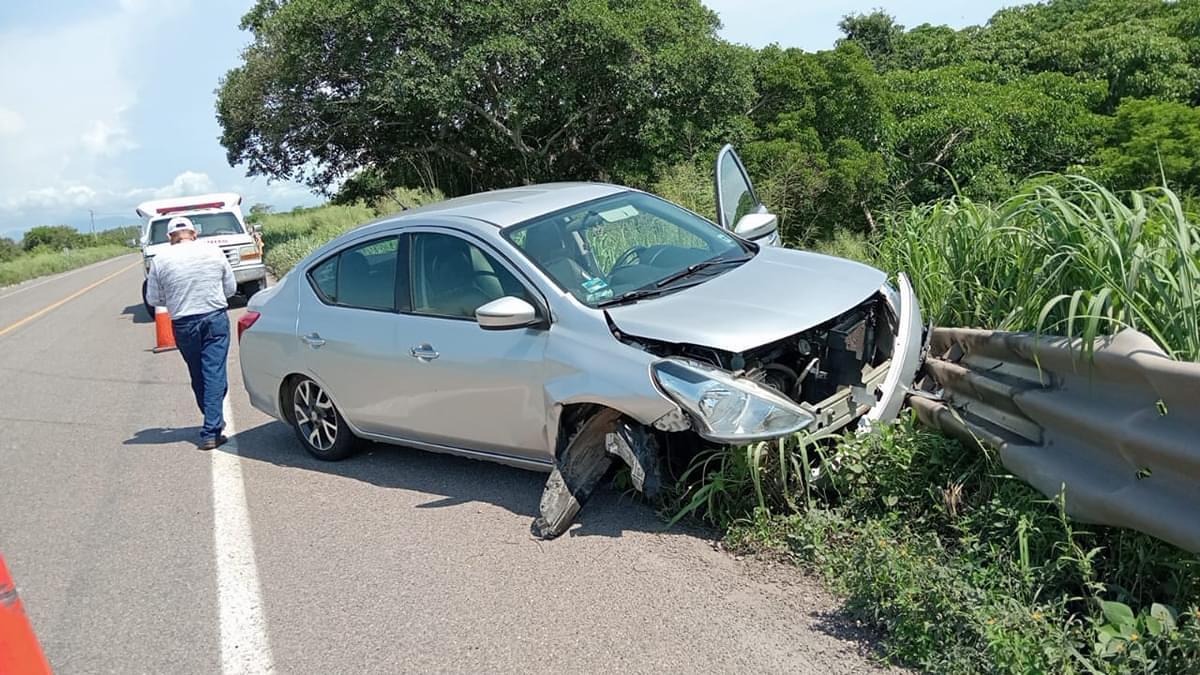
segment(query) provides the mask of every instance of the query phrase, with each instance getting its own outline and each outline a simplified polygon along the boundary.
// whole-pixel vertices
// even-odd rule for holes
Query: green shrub
[[[702,167],[693,162],[683,162],[661,170],[659,179],[651,184],[647,191],[684,207],[706,218],[715,221],[716,213],[713,171],[712,166]]]
[[[18,257],[6,262],[0,262],[0,286],[6,286],[42,276],[63,272],[127,253],[131,253],[131,249],[123,246],[110,245],[98,247],[70,250],[64,252],[41,247],[36,251]]]
[[[822,475],[791,508],[755,508],[754,485],[777,486],[776,463],[734,460],[735,470],[720,475],[721,484],[738,495],[742,518],[735,517],[727,539],[735,549],[777,552],[819,573],[847,598],[847,612],[885,629],[885,651],[892,660],[933,672],[1147,672],[1157,667],[1166,672],[1186,672],[1200,662],[1200,558],[1141,534],[1110,528],[1077,529],[1063,513],[1060,501],[1048,500],[1002,468],[995,457],[916,426],[911,417],[867,435],[841,438]],[[1142,609],[1116,612],[1114,603]],[[731,458],[750,457],[741,450],[728,453]],[[1174,616],[1174,629],[1162,616]]]
[[[86,245],[78,231],[68,225],[58,225],[54,226],[35,226],[25,233],[22,244],[25,251],[30,252],[38,248],[46,248],[52,250],[73,249]]]
[[[20,245],[11,239],[0,237],[0,263],[6,262],[14,259],[22,253],[22,249]]]

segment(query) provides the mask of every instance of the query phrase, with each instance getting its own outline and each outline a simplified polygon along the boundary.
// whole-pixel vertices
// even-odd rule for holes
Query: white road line
[[[251,528],[230,403],[228,394],[223,401],[223,410],[229,441],[219,449],[212,452],[212,482],[215,552],[216,556],[222,674],[226,675],[274,672],[255,560]]]
[[[5,287],[0,287],[0,290],[7,290],[11,289],[10,292],[0,295],[0,300],[8,298],[30,289],[91,269],[104,265],[113,261],[122,259],[130,254],[122,254],[122,255],[107,259],[65,272],[53,275],[38,281],[21,284],[17,284],[15,289],[11,286]]]

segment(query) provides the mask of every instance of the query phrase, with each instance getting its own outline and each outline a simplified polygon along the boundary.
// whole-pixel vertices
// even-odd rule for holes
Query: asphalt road
[[[608,489],[598,491],[570,533],[552,542],[536,542],[529,533],[545,476],[490,464],[377,444],[341,463],[319,463],[302,452],[289,428],[250,408],[241,386],[236,344],[230,352],[232,447],[204,453],[193,444],[200,423],[179,353],[153,354],[154,326],[140,305],[140,260],[129,255],[78,271],[0,290],[0,546],[43,647],[56,672],[202,673],[270,671],[291,673],[568,671],[850,673],[872,669],[870,646],[856,635],[826,592],[793,571],[731,558],[704,531],[668,530],[650,508]]]

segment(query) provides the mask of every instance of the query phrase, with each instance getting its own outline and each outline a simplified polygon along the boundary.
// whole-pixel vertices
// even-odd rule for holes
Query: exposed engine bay
[[[658,356],[675,356],[702,362],[728,371],[732,374],[767,386],[815,413],[819,421],[812,430],[839,426],[851,421],[876,402],[877,396],[875,389],[886,373],[894,348],[898,319],[882,295],[877,293],[859,305],[818,325],[788,337],[737,354],[700,345],[671,343],[626,335],[614,327],[614,334],[623,341]]]

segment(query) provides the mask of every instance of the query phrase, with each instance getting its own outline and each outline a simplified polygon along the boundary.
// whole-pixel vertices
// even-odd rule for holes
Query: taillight
[[[255,323],[261,315],[259,312],[247,310],[237,321],[237,337],[240,343],[243,333]]]

